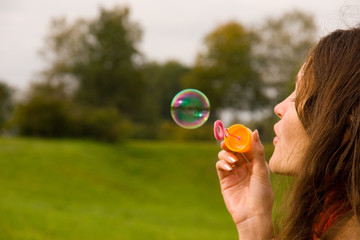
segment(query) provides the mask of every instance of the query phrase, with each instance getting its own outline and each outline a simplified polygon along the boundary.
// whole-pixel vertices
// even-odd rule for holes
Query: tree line
[[[23,98],[17,102],[11,101],[12,89],[5,84],[0,85],[0,123],[5,130],[28,136],[53,137],[85,137],[106,141],[114,141],[130,138],[165,139],[208,139],[212,137],[212,120],[219,118],[223,111],[236,112],[242,111],[262,112],[261,116],[247,123],[251,127],[262,129],[266,139],[267,134],[266,129],[272,130],[273,118],[269,113],[276,102],[280,101],[291,89],[296,74],[309,49],[315,41],[316,27],[312,16],[298,11],[293,11],[276,18],[269,18],[253,26],[247,26],[235,21],[229,21],[217,26],[204,37],[202,49],[198,53],[192,66],[186,65],[175,59],[164,62],[149,61],[139,49],[143,32],[139,24],[130,18],[130,8],[121,6],[117,6],[108,9],[100,7],[96,17],[89,19],[80,19],[70,22],[65,18],[52,19],[41,53],[46,65],[42,72],[37,73]],[[207,125],[195,130],[185,130],[178,127],[172,122],[170,114],[170,102],[177,92],[187,88],[195,88],[205,93],[211,102],[211,115]]]

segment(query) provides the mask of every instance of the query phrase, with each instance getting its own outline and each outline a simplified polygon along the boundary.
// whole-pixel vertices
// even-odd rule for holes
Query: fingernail
[[[254,133],[254,140],[258,142],[259,140],[260,142],[260,139],[259,134],[257,128]]]
[[[225,164],[225,168],[230,171],[231,170],[233,169],[227,164]]]
[[[228,159],[232,162],[234,163],[238,161],[233,157],[231,156],[228,156]]]

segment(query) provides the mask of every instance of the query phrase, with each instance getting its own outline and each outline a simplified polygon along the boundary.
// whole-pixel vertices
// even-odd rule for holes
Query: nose
[[[281,120],[284,115],[285,109],[284,105],[284,101],[279,103],[274,107],[274,112]]]

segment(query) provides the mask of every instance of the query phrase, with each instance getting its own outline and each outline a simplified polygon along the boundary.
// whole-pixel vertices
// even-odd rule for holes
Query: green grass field
[[[224,205],[220,191],[215,168],[219,147],[217,143],[185,142],[187,143],[137,141],[120,144],[107,144],[88,141],[73,140],[7,139],[1,138],[0,146],[0,239],[110,239],[120,239],[124,240],[141,239],[197,240],[202,239],[236,239],[237,235],[236,230]],[[271,155],[272,149],[271,145],[266,145],[267,156]],[[273,185],[278,185],[278,177],[272,176]]]

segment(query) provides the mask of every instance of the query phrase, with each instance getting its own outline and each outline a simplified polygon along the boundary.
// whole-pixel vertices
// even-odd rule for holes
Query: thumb
[[[253,158],[252,160],[254,165],[254,170],[266,170],[267,172],[267,165],[265,159],[264,147],[263,146],[260,139],[259,135],[258,130],[255,130],[252,134],[251,139]]]

